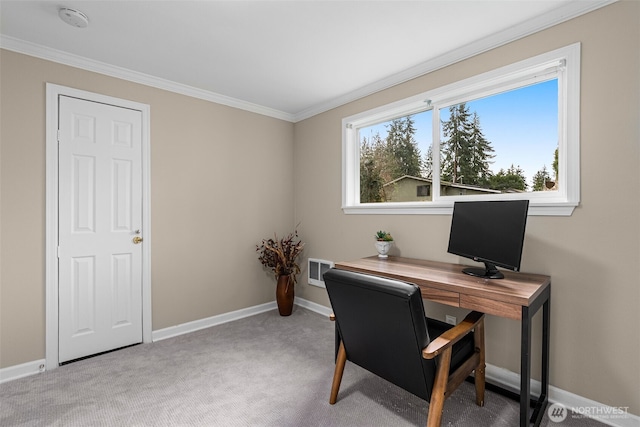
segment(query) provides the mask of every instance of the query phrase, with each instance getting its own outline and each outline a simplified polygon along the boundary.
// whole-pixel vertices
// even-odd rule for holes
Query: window
[[[450,213],[454,202],[460,200],[530,199],[530,214],[545,215],[570,215],[579,202],[579,83],[580,45],[576,44],[400,101],[343,119],[343,210],[348,213]]]
[[[417,192],[416,196],[419,197],[429,197],[430,195],[430,185],[418,185],[417,188]]]

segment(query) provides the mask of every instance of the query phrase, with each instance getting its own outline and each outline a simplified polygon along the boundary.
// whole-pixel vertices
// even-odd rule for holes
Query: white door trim
[[[150,109],[149,105],[48,83],[46,87],[46,241],[45,270],[46,296],[46,330],[45,355],[46,369],[54,369],[58,367],[58,248],[58,128],[58,96],[63,95],[142,111],[142,219],[144,234],[144,244],[142,248],[142,332],[143,342],[152,342],[150,245],[151,244],[150,203]]]

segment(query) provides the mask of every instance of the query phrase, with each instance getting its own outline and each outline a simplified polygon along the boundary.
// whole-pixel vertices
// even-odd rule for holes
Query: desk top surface
[[[384,259],[373,256],[352,261],[336,262],[335,267],[341,269],[383,276],[417,284],[421,286],[468,295],[492,299],[522,306],[529,306],[550,284],[550,277],[536,274],[502,271],[505,277],[501,279],[486,279],[463,274],[462,269],[469,266],[440,262],[400,257],[391,257]]]

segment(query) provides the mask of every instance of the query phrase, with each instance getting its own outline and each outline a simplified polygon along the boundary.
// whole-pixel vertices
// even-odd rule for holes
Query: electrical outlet
[[[456,325],[457,323],[456,318],[455,316],[447,315],[446,314],[445,319],[446,323],[453,325]]]

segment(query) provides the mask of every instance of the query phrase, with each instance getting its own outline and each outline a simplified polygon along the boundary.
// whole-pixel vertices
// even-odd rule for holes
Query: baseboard
[[[586,398],[550,385],[548,398],[551,404],[558,404],[573,412],[572,416],[579,418],[591,418],[607,425],[618,427],[636,427],[640,425],[640,417],[627,412],[628,407],[612,407]],[[520,375],[506,369],[487,364],[485,373],[487,382],[494,384],[519,394],[520,384]],[[541,382],[532,379],[531,384],[531,393],[534,395],[539,395],[541,388]]]
[[[576,415],[583,418],[592,418],[610,426],[621,427],[635,427],[640,425],[640,416],[628,413],[626,407],[612,407],[552,386],[549,387],[549,402],[561,405],[570,410]],[[244,318],[277,308],[275,301],[219,315],[158,330],[152,332],[152,341],[158,341]],[[503,368],[487,364],[486,371],[486,378],[488,382],[518,393],[520,386],[520,375]],[[45,359],[35,361],[0,369],[0,384],[39,373],[44,372],[45,368]],[[295,304],[309,310],[328,317],[333,312],[330,308],[301,298],[295,297]],[[540,393],[541,385],[539,381],[531,380],[531,392],[536,395]]]
[[[294,302],[297,305],[304,308],[317,313],[328,317],[333,311],[328,307],[309,301],[301,298],[295,297]]]
[[[152,332],[152,341],[158,341],[196,331],[221,324],[244,318],[277,308],[276,301],[271,302],[226,313],[219,315],[158,330]],[[37,374],[45,371],[46,361],[42,359],[22,364],[0,369],[0,384],[6,382]],[[323,306],[303,300],[301,305],[314,311],[319,309],[313,306],[323,307]]]
[[[10,381],[33,375],[40,373],[45,371],[45,359],[42,359],[30,362],[22,364],[0,369],[0,384]]]
[[[549,402],[559,404],[572,411],[574,416],[582,418],[592,418],[604,424],[619,427],[636,427],[640,425],[640,417],[627,412],[628,408],[612,407],[603,404],[555,387],[549,386]],[[487,364],[485,373],[487,381],[519,394],[520,384],[520,375],[506,369]],[[296,297],[294,302],[300,306],[323,315],[329,316],[332,312],[331,308]],[[541,388],[541,382],[532,379],[531,384],[531,394],[539,395]]]
[[[182,324],[169,327],[152,332],[152,341],[158,341],[196,331],[247,317],[277,308],[275,301],[230,312]]]
[[[225,323],[237,320],[277,308],[275,301],[223,314],[162,329],[152,332],[152,340],[157,341],[181,335],[203,329]],[[294,302],[297,305],[323,315],[329,316],[331,310],[324,306],[301,298],[295,297]]]

